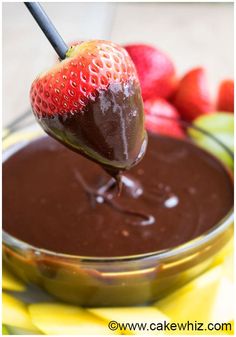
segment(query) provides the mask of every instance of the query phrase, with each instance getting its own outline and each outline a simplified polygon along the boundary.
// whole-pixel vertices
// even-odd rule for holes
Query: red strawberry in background
[[[173,103],[179,112],[182,118],[188,121],[192,121],[197,117],[203,114],[210,114],[213,110],[213,105],[210,98],[205,70],[202,68],[196,68],[188,72],[181,80],[176,91],[172,100]]]
[[[144,104],[145,114],[145,125],[148,130],[155,133],[166,135],[175,136],[173,137],[183,138],[185,135],[178,120],[180,116],[178,112],[172,104],[168,103],[165,99],[159,98],[155,98],[157,99],[146,100]]]
[[[159,97],[168,98],[173,92],[176,86],[175,68],[172,62],[163,52],[159,50],[154,47],[144,44],[132,44],[130,45],[126,45],[125,47],[133,61],[136,67],[141,85],[143,100]]]
[[[217,110],[221,111],[234,112],[234,81],[232,80],[225,80],[221,82],[218,93],[217,104]]]
[[[52,69],[38,77],[32,84],[30,95],[32,109],[39,123],[47,133],[65,145],[108,168],[126,169],[141,159],[146,147],[146,134],[144,128],[143,106],[140,87],[135,67],[126,50],[112,42],[95,40],[82,43],[73,47],[68,51],[66,59],[55,65]]]

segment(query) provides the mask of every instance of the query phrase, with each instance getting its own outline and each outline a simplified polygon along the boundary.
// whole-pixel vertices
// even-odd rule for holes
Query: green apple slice
[[[199,117],[194,121],[193,125],[202,129],[210,133],[226,146],[233,152],[234,150],[234,118],[233,114],[229,113],[218,112],[213,114],[207,115],[203,115]],[[200,146],[209,151],[218,158],[231,168],[233,167],[233,159],[231,155],[219,144],[213,139],[211,137],[189,127],[188,133],[193,140]]]
[[[39,303],[37,304],[32,304],[29,306],[29,310],[32,321],[38,329],[42,331],[44,334],[55,335],[77,335],[81,336],[88,335],[108,335],[113,333],[109,329],[106,321],[101,319],[85,310],[79,307],[71,305],[52,303]]]
[[[198,117],[198,118],[194,120],[194,125],[196,125],[213,133],[224,132],[231,134],[234,133],[234,116],[232,113],[222,112],[215,112],[217,113],[206,115],[202,115]]]
[[[206,136],[196,140],[197,144],[204,149],[210,152],[214,155],[220,160],[228,167],[232,169],[233,167],[234,162],[233,158],[221,145],[217,144],[214,140],[209,138]],[[217,139],[230,148],[232,148],[233,139],[233,135],[230,135],[222,133],[221,134],[217,134]]]

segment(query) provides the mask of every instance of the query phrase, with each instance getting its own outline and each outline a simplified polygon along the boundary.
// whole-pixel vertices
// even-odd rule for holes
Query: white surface
[[[66,41],[72,41],[76,39],[83,39],[96,38],[111,39],[118,43],[143,42],[150,43],[157,46],[171,56],[175,63],[179,76],[190,68],[201,65],[207,69],[212,95],[214,95],[219,81],[224,78],[233,76],[233,3],[227,3],[82,3],[42,3],[45,9]],[[3,3],[3,124],[7,123],[15,118],[29,106],[28,92],[32,81],[38,73],[49,67],[55,58],[54,52],[22,3]]]

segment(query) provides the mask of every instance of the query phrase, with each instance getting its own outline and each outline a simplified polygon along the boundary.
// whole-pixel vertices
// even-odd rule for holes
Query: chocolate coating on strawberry
[[[147,142],[144,126],[143,106],[140,87],[135,68],[127,52],[121,47],[113,43],[105,41],[89,41],[73,47],[69,50],[67,59],[61,62],[48,72],[37,78],[32,85],[30,95],[32,108],[37,120],[47,133],[68,147],[104,166],[111,174],[116,175],[118,171],[128,169],[139,161],[145,153]]]

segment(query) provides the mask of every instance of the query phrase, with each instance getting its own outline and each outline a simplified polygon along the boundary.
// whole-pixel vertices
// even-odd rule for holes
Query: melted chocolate
[[[231,178],[219,161],[194,145],[184,141],[162,136],[149,135],[149,147],[141,163],[122,176],[123,190],[119,199],[116,194],[114,180],[99,166],[68,149],[49,137],[44,137],[31,143],[18,151],[3,163],[3,228],[12,235],[35,246],[59,252],[87,256],[115,256],[145,253],[168,248],[184,243],[204,233],[218,223],[227,213],[233,205],[233,186]]]
[[[87,101],[83,111],[78,112],[55,114],[51,118],[47,117],[39,118],[36,113],[37,120],[47,133],[71,149],[102,165],[109,174],[119,179],[119,172],[123,170],[128,169],[141,160],[145,152],[147,144],[147,139],[144,127],[143,106],[139,84],[133,80],[126,83],[111,83],[106,90],[100,90],[96,96]]]

